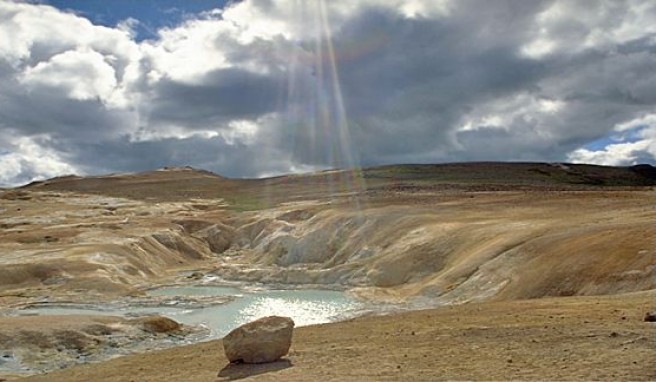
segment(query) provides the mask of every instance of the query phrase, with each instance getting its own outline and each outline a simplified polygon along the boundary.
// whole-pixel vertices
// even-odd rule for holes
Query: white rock
[[[277,360],[288,353],[291,344],[294,322],[290,317],[268,316],[243,325],[233,330],[223,338],[223,343],[226,356],[230,362],[259,363],[272,362]]]

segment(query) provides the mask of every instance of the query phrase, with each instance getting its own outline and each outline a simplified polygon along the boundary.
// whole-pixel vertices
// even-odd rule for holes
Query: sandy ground
[[[229,365],[223,355],[221,342],[217,341],[115,359],[104,363],[85,365],[24,379],[25,382],[50,381],[219,381],[244,379],[256,381],[355,381],[366,380],[397,381],[470,380],[654,380],[656,376],[656,323],[642,322],[645,311],[655,309],[654,291],[606,297],[572,297],[506,302],[471,304],[385,316],[357,318],[350,321],[296,329],[290,355],[281,362],[263,365]]]

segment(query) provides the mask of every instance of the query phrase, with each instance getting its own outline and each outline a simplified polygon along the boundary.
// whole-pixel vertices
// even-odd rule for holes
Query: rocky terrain
[[[257,374],[264,379],[283,373],[293,380],[349,378],[399,379],[401,375],[464,379],[599,378],[650,379],[656,375],[645,359],[654,355],[653,324],[640,322],[642,311],[653,309],[656,202],[654,197],[655,169],[648,165],[620,168],[582,165],[477,163],[469,164],[389,166],[359,171],[337,171],[255,180],[229,179],[189,168],[172,168],[147,173],[86,177],[68,176],[1,192],[0,201],[0,329],[28,325],[28,320],[37,320],[48,351],[69,354],[72,360],[99,346],[62,346],[53,332],[66,318],[23,317],[15,313],[36,304],[112,302],[143,298],[145,291],[158,285],[185,284],[204,277],[251,283],[346,289],[367,301],[397,303],[412,308],[450,306],[422,313],[408,313],[401,318],[373,317],[320,327],[301,328],[292,348],[292,367]],[[413,330],[424,334],[415,351],[379,367],[371,364],[360,371],[348,366],[362,354],[391,350],[381,344],[407,347],[404,337],[388,334]],[[546,364],[543,348],[570,339],[577,361],[561,372],[562,363]],[[484,358],[467,370],[446,365],[446,358],[422,360],[423,353],[445,340],[454,358],[471,363],[477,354]],[[107,320],[104,324],[122,328],[128,339],[163,336],[144,329],[142,323]],[[90,334],[86,320],[66,333],[94,344],[111,344],[113,340]],[[0,331],[1,346],[28,349],[35,341],[7,334]],[[105,367],[100,364],[59,374],[63,380],[84,380],[85,371]],[[618,359],[614,345],[627,348],[627,368],[603,360]],[[326,349],[312,351],[313,341],[325,341],[325,346],[342,348],[333,358]],[[332,365],[331,369],[307,375],[320,358]],[[142,357],[180,356],[182,349],[174,349]],[[188,350],[205,360],[207,343]],[[487,347],[499,347],[498,359],[485,358]],[[161,380],[163,376],[154,372],[136,380]],[[211,366],[217,372],[221,360],[217,354]],[[429,325],[444,321],[449,323],[432,330]],[[571,357],[556,352],[553,360]],[[335,327],[352,337],[338,336]],[[107,376],[107,380],[121,380],[117,375]],[[389,357],[401,356],[398,348]]]
[[[130,352],[138,352],[161,346],[161,342],[168,340],[172,342],[177,338],[182,338],[191,334],[190,328],[182,328],[177,322],[165,317],[148,317],[128,319],[109,316],[64,316],[58,317],[38,316],[0,317],[0,345],[2,361],[1,365],[6,373],[24,373],[23,365],[33,365],[34,370],[47,370],[63,368],[79,363],[95,361]]]

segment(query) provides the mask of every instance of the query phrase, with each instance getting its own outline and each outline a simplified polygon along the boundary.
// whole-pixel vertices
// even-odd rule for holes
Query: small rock
[[[656,312],[646,312],[644,317],[644,321],[647,322],[656,322]]]
[[[609,335],[609,337],[613,337],[613,338],[618,336],[618,333],[616,332],[611,332]]]
[[[169,318],[161,316],[151,316],[137,319],[141,326],[143,330],[153,333],[167,333],[176,331],[180,330],[182,326],[177,322]]]
[[[291,344],[294,322],[290,317],[268,316],[243,325],[233,330],[223,338],[223,344],[226,356],[231,363],[237,362],[252,363],[261,363],[272,362],[277,360],[288,353]]]

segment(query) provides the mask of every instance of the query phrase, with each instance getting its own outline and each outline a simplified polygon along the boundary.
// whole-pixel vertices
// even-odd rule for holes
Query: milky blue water
[[[277,315],[292,317],[297,326],[325,323],[349,317],[355,314],[362,308],[362,304],[342,292],[323,290],[263,290],[247,291],[232,287],[214,286],[192,286],[188,287],[169,287],[148,291],[149,296],[168,296],[175,302],[175,297],[194,296],[232,296],[233,300],[226,303],[190,309],[183,304],[176,306],[143,307],[138,305],[119,308],[77,305],[68,307],[61,305],[53,307],[39,307],[28,310],[30,314],[51,315],[109,315],[130,316],[150,314],[164,315],[184,324],[205,326],[210,330],[212,338],[221,337],[238,326],[264,316]]]
[[[152,291],[152,295],[179,296],[197,296],[220,295],[237,296],[234,300],[224,304],[199,309],[182,311],[166,315],[179,322],[196,325],[200,324],[207,325],[213,332],[213,336],[223,336],[234,328],[258,318],[271,315],[287,316],[292,318],[298,326],[331,322],[354,313],[360,308],[360,303],[349,297],[344,292],[321,290],[265,290],[248,292],[233,288],[205,286],[201,287],[173,287]]]

